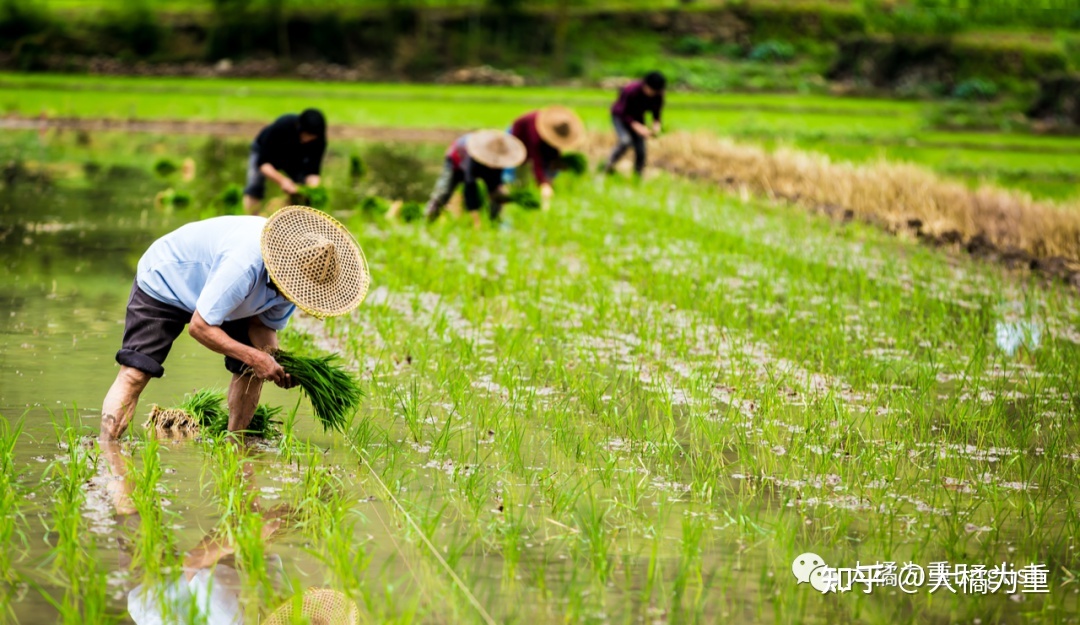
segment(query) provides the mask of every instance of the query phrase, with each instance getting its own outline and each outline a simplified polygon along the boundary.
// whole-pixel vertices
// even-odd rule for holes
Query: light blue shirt
[[[208,325],[219,326],[225,321],[256,317],[267,327],[277,330],[284,328],[296,307],[271,287],[260,249],[261,232],[266,222],[266,218],[254,216],[223,216],[187,224],[155,241],[138,262],[137,284],[144,292],[158,300],[192,313],[197,311]]]

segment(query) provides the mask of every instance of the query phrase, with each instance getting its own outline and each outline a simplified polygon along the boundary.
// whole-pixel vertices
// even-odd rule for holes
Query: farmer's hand
[[[279,386],[283,386],[290,379],[283,369],[270,354],[263,352],[258,352],[248,364],[259,379],[271,381]]]
[[[653,121],[652,135],[655,137],[660,135],[662,127],[660,121]]]
[[[551,199],[554,193],[553,189],[550,183],[545,183],[540,186],[541,204],[541,210],[549,210]]]
[[[284,177],[279,181],[280,186],[284,193],[291,195],[297,193],[298,189],[297,185],[288,177]]]

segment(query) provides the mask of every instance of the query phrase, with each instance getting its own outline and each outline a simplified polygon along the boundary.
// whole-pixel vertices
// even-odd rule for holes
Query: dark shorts
[[[119,364],[135,368],[153,377],[161,377],[164,373],[163,365],[174,343],[191,319],[192,313],[157,300],[140,289],[136,282],[133,286],[127,306],[122,347],[116,354],[116,360]],[[252,347],[249,335],[250,318],[223,322],[221,327],[232,339]],[[225,368],[236,375],[247,372],[247,365],[231,357],[225,356]]]
[[[246,183],[243,194],[260,200],[264,198],[265,192],[266,176],[260,171],[259,160],[260,154],[258,150],[252,147],[249,158],[247,172]]]

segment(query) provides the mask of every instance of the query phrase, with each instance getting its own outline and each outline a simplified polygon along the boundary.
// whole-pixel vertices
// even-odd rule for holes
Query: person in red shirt
[[[605,170],[609,174],[613,172],[616,164],[632,145],[635,154],[634,169],[636,175],[640,176],[646,164],[646,152],[645,139],[659,134],[661,129],[661,114],[664,102],[664,91],[666,87],[666,78],[659,72],[654,71],[647,73],[643,80],[631,82],[621,90],[618,98],[611,108],[612,121],[618,138],[618,142],[610,157]],[[645,125],[645,115],[648,111],[652,116],[652,129]]]
[[[541,192],[542,208],[546,210],[549,206],[553,191],[551,182],[561,166],[561,157],[563,153],[572,150],[578,146],[584,138],[584,125],[579,116],[570,109],[560,106],[551,106],[527,113],[516,119],[511,126],[509,132],[523,143],[526,149],[526,162],[531,162],[533,174]],[[504,184],[514,181],[514,169],[508,167],[503,178]]]
[[[446,151],[443,171],[436,183],[426,210],[429,221],[436,220],[459,185],[464,185],[464,197],[466,210],[472,215],[475,227],[480,227],[480,209],[483,201],[477,184],[483,180],[489,197],[489,209],[492,220],[498,219],[506,194],[501,180],[505,169],[519,166],[526,158],[526,147],[515,137],[499,130],[481,130],[463,136],[454,141]]]

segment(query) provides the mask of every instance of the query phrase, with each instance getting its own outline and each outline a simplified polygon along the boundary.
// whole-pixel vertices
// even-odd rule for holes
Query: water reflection
[[[128,615],[138,625],[198,622],[214,625],[238,624],[244,622],[244,603],[241,598],[245,582],[244,575],[270,580],[277,595],[286,596],[295,592],[279,554],[265,553],[263,570],[254,575],[250,570],[243,574],[235,561],[240,545],[233,528],[226,527],[224,518],[195,544],[182,553],[179,570],[166,570],[163,575],[136,571],[144,580],[125,593]],[[131,545],[138,541],[141,522],[137,508],[132,499],[134,483],[129,474],[129,463],[121,442],[100,442],[101,458],[99,465],[108,498],[127,537],[120,541],[121,551],[120,557],[121,571],[129,571],[135,558]],[[260,542],[267,548],[287,532],[296,513],[289,504],[279,504],[263,511],[254,464],[249,460],[242,463],[243,499],[246,511],[258,514],[262,519]],[[243,445],[237,441],[224,444]]]

